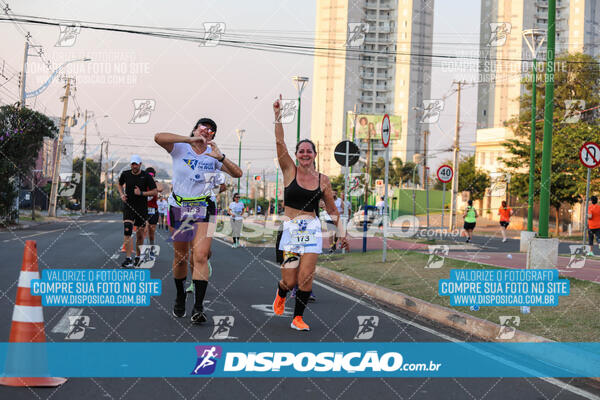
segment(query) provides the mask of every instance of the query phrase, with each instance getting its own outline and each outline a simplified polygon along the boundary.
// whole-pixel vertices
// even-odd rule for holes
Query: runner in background
[[[501,231],[503,239],[502,241],[505,242],[507,241],[506,231],[508,226],[510,222],[510,218],[513,214],[513,210],[511,208],[507,207],[507,203],[506,201],[502,201],[501,206],[498,211],[498,215],[500,215],[500,221]]]
[[[140,156],[136,155],[132,155],[130,162],[131,166],[131,170],[126,170],[121,173],[117,187],[119,193],[123,204],[124,242],[126,257],[122,265],[123,268],[132,268],[136,267],[139,261],[140,251],[139,246],[143,244],[144,236],[144,228],[148,219],[147,196],[155,196],[158,192],[153,177],[141,169],[142,160]],[[131,257],[133,249],[132,235],[134,226],[138,228],[136,234],[136,255],[134,262]]]
[[[590,246],[590,252],[588,253],[589,257],[594,255],[593,250],[593,241],[595,236],[598,243],[600,244],[600,207],[597,196],[591,196],[590,201],[592,203],[588,205],[588,243]]]
[[[157,203],[158,204],[159,222],[159,228],[163,229],[168,230],[167,224],[166,217],[168,210],[168,204],[164,197],[159,195],[159,199]]]
[[[478,216],[477,212],[473,206],[473,200],[470,199],[466,208],[463,216],[464,220],[464,225],[463,227],[466,232],[467,238],[466,242],[469,243],[472,238],[473,231],[476,225],[476,219]]]
[[[243,226],[243,213],[245,209],[245,205],[240,201],[240,197],[238,193],[234,193],[233,200],[229,205],[228,209],[228,213],[231,217],[230,220],[232,232],[233,248],[241,247],[240,238]]]
[[[146,231],[150,246],[155,244],[155,238],[156,226],[158,222],[159,218],[158,204],[157,203],[158,198],[158,194],[153,196],[149,196],[147,204],[148,210],[148,223],[146,226]],[[154,178],[156,174],[155,168],[151,167],[146,168],[146,173],[147,173]],[[157,185],[157,189],[158,193],[162,193],[162,187],[159,185]]]

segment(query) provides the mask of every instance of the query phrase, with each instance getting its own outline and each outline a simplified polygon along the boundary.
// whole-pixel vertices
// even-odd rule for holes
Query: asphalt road
[[[488,378],[484,379],[423,378],[353,378],[282,378],[257,379],[191,378],[163,379],[80,378],[70,380],[61,387],[52,389],[0,387],[0,398],[21,399],[95,399],[182,398],[187,399],[252,398],[361,399],[366,398],[389,399],[566,399],[599,398],[600,391],[576,381],[545,379]],[[370,340],[378,342],[421,342],[463,340],[458,334],[398,310],[394,310],[321,283],[314,285],[318,302],[310,304],[304,318],[311,327],[311,332],[297,332],[289,328],[290,317],[277,317],[269,312],[279,274],[272,248],[234,248],[222,241],[213,241],[212,274],[205,305],[209,315],[225,315],[233,317],[234,324],[229,333],[233,342],[354,342],[358,327],[358,316],[379,316],[379,324]],[[0,274],[0,341],[7,341],[25,240],[36,240],[37,244],[40,268],[118,268],[124,256],[117,250],[121,246],[123,229],[120,215],[87,216],[71,221],[41,225],[33,229],[0,233],[0,253],[3,259]],[[166,231],[161,231],[157,237],[162,253],[151,272],[152,278],[163,280],[163,293],[147,307],[87,307],[77,310],[67,307],[44,307],[47,341],[65,342],[64,321],[65,313],[79,313],[90,317],[90,326],[81,342],[209,342],[213,331],[213,323],[193,327],[187,319],[175,319],[171,314],[175,291],[170,270],[173,252],[166,240]],[[187,306],[191,310],[192,300],[189,295]]]

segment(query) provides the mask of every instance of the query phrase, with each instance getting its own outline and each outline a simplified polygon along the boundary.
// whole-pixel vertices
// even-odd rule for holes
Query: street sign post
[[[347,204],[348,192],[348,176],[350,167],[359,161],[360,151],[357,145],[353,141],[345,140],[337,144],[334,150],[334,157],[337,163],[345,167],[344,174],[344,197],[342,201],[344,209],[342,219],[344,232],[339,232],[339,237],[345,237],[348,218],[348,208]],[[345,253],[345,249],[342,249],[342,253]]]
[[[591,169],[597,167],[600,163],[600,146],[593,142],[586,142],[580,149],[579,153],[579,157],[581,162],[584,166],[588,168],[587,173],[586,189],[585,202],[585,208],[582,239],[584,246],[586,242],[587,225],[588,213],[589,191],[591,176]]]
[[[453,176],[453,170],[451,166],[447,165],[443,165],[438,168],[436,173],[438,180],[443,183],[442,211],[441,218],[441,226],[444,227],[444,218],[445,198],[446,184],[452,180]]]
[[[387,246],[388,216],[388,191],[389,169],[389,145],[391,130],[389,115],[385,114],[382,121],[381,132],[382,143],[385,148],[385,181],[384,183],[385,187],[383,217],[383,243],[382,262],[386,262]],[[362,246],[366,247],[365,241]],[[365,213],[365,220],[366,218],[366,211]]]

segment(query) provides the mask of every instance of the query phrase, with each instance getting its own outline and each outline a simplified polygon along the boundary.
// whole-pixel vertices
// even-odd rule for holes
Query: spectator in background
[[[595,236],[598,243],[600,244],[600,207],[597,196],[591,196],[590,200],[591,204],[588,207],[588,236],[590,248],[589,256],[593,256],[593,240]]]

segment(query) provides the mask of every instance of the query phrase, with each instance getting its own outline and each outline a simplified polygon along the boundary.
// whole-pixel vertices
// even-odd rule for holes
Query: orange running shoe
[[[308,325],[303,321],[302,316],[296,316],[293,320],[290,326],[293,329],[301,331],[309,331],[310,329]]]
[[[285,310],[285,304],[286,298],[279,295],[278,291],[277,289],[276,296],[276,297],[273,304],[273,310],[276,315],[283,315]]]

